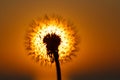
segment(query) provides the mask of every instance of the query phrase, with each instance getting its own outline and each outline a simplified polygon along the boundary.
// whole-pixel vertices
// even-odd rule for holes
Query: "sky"
[[[0,79],[4,78],[6,77],[11,78],[14,80],[56,80],[56,76],[55,65],[50,66],[40,65],[40,63],[34,63],[36,62],[30,58],[32,57],[27,56],[24,45],[24,41],[25,33],[26,29],[34,18],[44,16],[42,15],[49,14],[56,14],[61,16],[68,20],[72,21],[75,25],[76,33],[80,36],[80,40],[78,41],[79,45],[79,51],[75,52],[77,56],[73,57],[71,61],[64,64],[61,64],[62,78],[64,80],[120,80],[120,1],[118,0],[0,0]]]

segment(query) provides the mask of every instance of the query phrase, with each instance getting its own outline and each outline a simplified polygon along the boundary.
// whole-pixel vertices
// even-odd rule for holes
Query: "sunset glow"
[[[74,26],[68,22],[64,19],[60,17],[54,16],[44,16],[44,17],[34,20],[30,27],[29,27],[27,32],[26,35],[25,43],[27,51],[29,55],[33,55],[35,60],[37,61],[41,61],[46,62],[44,61],[50,62],[50,57],[47,55],[46,44],[43,43],[43,39],[47,34],[51,34],[53,33],[57,35],[61,38],[61,42],[58,48],[59,52],[58,51],[59,57],[59,59],[62,63],[65,59],[66,60],[71,58],[71,55],[73,55],[73,51],[77,50],[76,49],[75,47],[76,42],[75,37],[76,39],[75,34],[72,28]]]

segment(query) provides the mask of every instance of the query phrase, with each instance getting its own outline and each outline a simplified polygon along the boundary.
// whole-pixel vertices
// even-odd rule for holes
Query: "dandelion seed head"
[[[55,34],[59,36],[61,40],[61,42],[59,46],[58,47],[59,61],[63,61],[66,60],[66,57],[70,57],[76,49],[76,36],[75,32],[73,28],[73,25],[69,22],[61,17],[57,16],[53,15],[55,16],[45,16],[34,20],[31,24],[26,33],[25,40],[25,46],[28,54],[31,55],[35,56],[35,60],[39,61],[50,62],[51,62],[51,60],[49,56],[47,54],[46,44],[43,41],[44,37],[48,34]]]

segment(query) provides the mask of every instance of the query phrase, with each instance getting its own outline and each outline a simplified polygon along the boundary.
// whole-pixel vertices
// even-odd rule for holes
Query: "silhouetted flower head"
[[[43,63],[46,62],[51,62],[49,63],[53,62],[53,58],[51,54],[52,52],[57,51],[58,51],[59,56],[59,60],[60,62],[64,62],[71,59],[71,56],[74,55],[74,51],[76,51],[76,43],[77,43],[76,39],[76,35],[74,29],[74,25],[72,24],[71,23],[60,16],[55,16],[57,15],[48,16],[46,15],[40,18],[38,18],[34,20],[33,21],[30,25],[30,26],[27,31],[26,33],[25,40],[25,45],[28,55],[32,55],[36,61],[37,62],[39,61]],[[57,47],[54,47],[55,46]]]

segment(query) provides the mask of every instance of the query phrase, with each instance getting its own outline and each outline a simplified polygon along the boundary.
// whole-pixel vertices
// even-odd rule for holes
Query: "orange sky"
[[[73,78],[75,73],[77,75],[91,74],[93,73],[98,74],[106,72],[115,73],[116,73],[117,70],[120,74],[120,1],[118,0],[83,0],[85,1],[79,0],[63,0],[65,1],[53,0],[51,1],[49,0],[0,0],[0,72],[1,70],[5,73],[9,73],[8,74],[12,73],[25,74],[35,75],[37,78],[39,74],[39,80],[47,80],[46,78],[50,79],[55,80],[55,68],[53,64],[52,68],[51,68],[39,65],[39,63],[37,63],[37,64],[28,57],[25,52],[24,47],[24,39],[25,31],[28,26],[32,20],[33,19],[37,17],[43,16],[45,14],[58,14],[71,21],[76,25],[75,30],[76,28],[81,39],[79,45],[80,49],[77,53],[77,57],[73,57],[71,62],[64,64],[61,65],[63,79],[70,80],[75,80],[73,79],[69,79],[72,74]],[[78,80],[80,79],[79,77]]]

